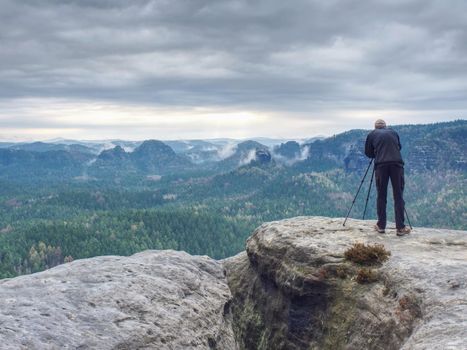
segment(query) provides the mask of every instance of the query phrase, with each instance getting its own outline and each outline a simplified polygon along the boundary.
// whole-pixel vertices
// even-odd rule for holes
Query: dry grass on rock
[[[345,258],[348,260],[361,265],[372,265],[381,264],[389,259],[390,254],[391,255],[390,251],[386,250],[384,246],[380,244],[367,245],[363,243],[354,243],[353,246],[346,250],[344,254]]]

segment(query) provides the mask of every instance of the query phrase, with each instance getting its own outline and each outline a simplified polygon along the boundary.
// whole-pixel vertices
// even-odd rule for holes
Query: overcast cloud
[[[337,132],[352,128],[369,128],[376,117],[383,116],[390,124],[431,122],[467,117],[467,2],[462,0],[380,0],[376,1],[328,0],[266,0],[237,1],[173,0],[136,1],[118,0],[0,0],[0,139],[47,138],[53,137],[142,139],[151,137],[164,139],[206,137],[247,137],[252,136],[303,137]]]

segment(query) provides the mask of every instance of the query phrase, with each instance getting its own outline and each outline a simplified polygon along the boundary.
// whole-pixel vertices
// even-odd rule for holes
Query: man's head
[[[386,128],[386,124],[384,120],[380,119],[378,119],[377,121],[376,119],[375,125],[375,129],[381,129]]]

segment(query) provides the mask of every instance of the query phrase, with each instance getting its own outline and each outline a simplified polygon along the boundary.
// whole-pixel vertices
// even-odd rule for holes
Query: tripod
[[[353,200],[350,208],[348,212],[344,221],[343,226],[345,226],[346,222],[355,203],[357,197],[360,191],[365,179],[372,164],[374,159],[372,158],[369,163],[364,175],[361,181],[356,194]],[[368,203],[368,200],[371,188],[371,183],[369,188],[367,197],[367,201]],[[373,168],[372,180],[371,181],[373,180],[374,170]],[[367,202],[365,206],[365,212],[366,210],[367,204]]]
[[[373,167],[372,175],[371,178],[370,183],[367,194],[366,201],[365,205],[362,219],[363,219],[364,221],[366,212],[369,199],[371,191],[373,181],[375,174],[375,167]]]
[[[373,161],[373,159],[371,159],[363,177],[360,184],[356,194],[352,202],[352,204],[350,208],[344,221],[343,226],[345,226],[347,220],[353,207],[357,197],[360,191],[366,177]],[[368,190],[365,205],[362,219],[364,220],[371,191],[373,181],[375,174],[375,167],[373,167],[373,169],[369,187]],[[404,205],[404,209],[407,220],[410,228],[413,229],[406,209]]]

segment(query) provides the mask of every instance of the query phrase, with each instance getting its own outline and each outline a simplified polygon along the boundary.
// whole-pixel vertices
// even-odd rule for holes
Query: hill
[[[167,174],[177,172],[189,171],[192,166],[192,164],[187,157],[177,154],[171,147],[160,141],[156,140],[147,140],[137,147],[131,152],[126,152],[120,145],[112,149],[102,151],[92,165],[90,170],[94,176],[102,176],[99,171],[104,170],[108,173],[109,171],[121,174],[127,173],[138,172],[142,174]]]

